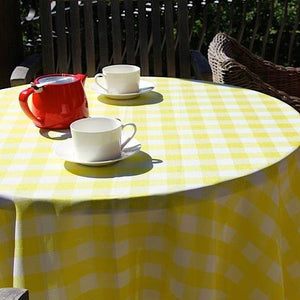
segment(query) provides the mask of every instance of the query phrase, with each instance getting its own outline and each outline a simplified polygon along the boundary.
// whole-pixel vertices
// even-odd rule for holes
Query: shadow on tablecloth
[[[113,164],[108,165],[99,167],[89,166],[82,165],[66,161],[64,165],[65,169],[74,175],[93,178],[110,178],[128,176],[134,176],[142,174],[150,171],[153,167],[153,163],[160,163],[161,161],[157,159],[153,160],[150,155],[142,151],[140,151],[134,155],[122,161],[117,162]]]

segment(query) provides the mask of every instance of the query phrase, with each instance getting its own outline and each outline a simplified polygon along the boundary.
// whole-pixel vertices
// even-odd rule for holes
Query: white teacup
[[[75,152],[78,160],[91,162],[96,161],[103,161],[116,159],[121,156],[121,151],[125,146],[134,136],[136,132],[136,125],[132,123],[123,124],[117,119],[106,117],[95,117],[93,118],[86,118],[75,121],[70,126]],[[132,134],[121,144],[122,131],[126,126],[131,126],[133,130]]]
[[[98,85],[103,89],[107,91],[107,93],[112,94],[125,94],[136,93],[139,91],[140,75],[140,67],[133,65],[119,64],[121,65],[113,65],[107,66],[102,69],[102,73],[95,74],[95,80]],[[99,82],[99,77],[103,77],[104,81],[103,84]]]

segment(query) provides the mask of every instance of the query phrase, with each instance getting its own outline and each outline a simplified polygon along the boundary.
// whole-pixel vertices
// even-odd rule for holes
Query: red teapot
[[[22,91],[19,96],[19,102],[21,107],[24,112],[33,122],[37,126],[41,128],[52,129],[67,129],[73,121],[90,116],[89,115],[87,99],[83,87],[86,79],[86,75],[80,74],[73,75],[69,74],[51,74],[36,78],[29,88]],[[28,98],[32,93],[32,104],[30,110],[28,103]]]

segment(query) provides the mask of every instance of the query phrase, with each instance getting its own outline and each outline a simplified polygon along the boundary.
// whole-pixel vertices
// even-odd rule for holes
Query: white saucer
[[[65,160],[71,162],[89,166],[102,166],[114,163],[125,159],[131,156],[140,151],[141,147],[141,144],[134,138],[124,147],[119,158],[111,160],[94,162],[84,161],[80,161],[77,159],[73,145],[72,138],[70,138],[63,141],[59,142],[57,142],[54,146],[54,148],[56,155]]]
[[[135,93],[123,94],[111,94],[106,91],[100,87],[100,86],[95,83],[91,84],[91,89],[109,98],[114,99],[120,99],[118,100],[127,99],[132,99],[137,97],[142,94],[146,93],[154,89],[155,87],[152,83],[145,81],[142,80],[140,81],[139,92]],[[97,78],[98,81],[99,79],[99,83],[105,87],[106,86],[103,78]]]

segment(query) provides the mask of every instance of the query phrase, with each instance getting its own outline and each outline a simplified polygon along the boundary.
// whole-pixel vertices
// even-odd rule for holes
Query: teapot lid
[[[48,84],[64,84],[73,82],[76,80],[73,76],[55,75],[50,75],[52,76],[48,76],[42,77],[38,79],[38,83],[43,86],[47,85]]]

